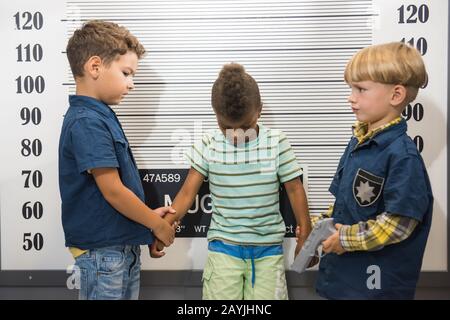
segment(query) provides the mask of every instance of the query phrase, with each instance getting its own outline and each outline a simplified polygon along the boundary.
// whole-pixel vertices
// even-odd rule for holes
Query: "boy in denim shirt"
[[[67,45],[67,55],[76,84],[76,94],[69,97],[70,106],[65,116],[59,141],[59,183],[62,202],[62,220],[66,243],[75,259],[81,275],[79,299],[137,299],[139,294],[140,268],[140,245],[151,245],[155,236],[168,246],[172,243],[175,235],[174,228],[162,218],[167,212],[174,213],[173,209],[166,207],[153,210],[147,207],[144,202],[145,198],[138,171],[127,139],[116,115],[109,105],[118,105],[127,93],[134,88],[133,80],[139,60],[146,51],[137,39],[125,28],[110,22],[90,21],[74,32]]]
[[[353,136],[341,158],[329,189],[336,199],[334,204],[327,213],[313,219],[313,224],[319,219],[329,215],[333,218],[337,231],[323,242],[323,251],[327,254],[321,259],[316,289],[321,296],[330,299],[413,299],[432,219],[433,197],[430,183],[424,162],[413,141],[406,133],[407,125],[401,114],[405,107],[415,99],[419,89],[426,84],[427,76],[422,57],[417,50],[403,43],[394,42],[368,47],[358,52],[348,63],[345,72],[345,80],[352,89],[348,100],[358,120],[353,129]]]

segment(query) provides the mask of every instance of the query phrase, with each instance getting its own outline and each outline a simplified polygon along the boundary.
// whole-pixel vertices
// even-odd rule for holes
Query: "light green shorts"
[[[268,256],[254,260],[255,266],[255,283],[252,288],[252,266],[251,259],[245,259],[237,258],[227,254],[212,251],[208,251],[208,256],[202,278],[203,284],[203,299],[210,300],[287,300],[288,298],[283,255],[278,255]]]

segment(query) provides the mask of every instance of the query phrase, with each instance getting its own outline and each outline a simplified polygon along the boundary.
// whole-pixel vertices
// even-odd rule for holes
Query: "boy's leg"
[[[247,264],[244,287],[244,300],[288,300],[287,285],[285,276],[284,259],[283,255],[276,255],[257,259],[254,260],[255,266],[255,282],[253,287],[252,284],[252,270],[251,259],[246,260]]]
[[[129,265],[129,272],[126,276],[126,287],[123,299],[128,300],[139,300],[140,280],[141,263],[140,256],[140,246],[136,246],[132,246],[128,254],[127,250],[127,265]]]
[[[243,279],[245,267],[245,261],[223,253],[208,251],[208,255],[202,279],[203,283],[203,300],[241,300],[243,297]]]
[[[79,298],[91,300],[115,300],[123,298],[124,290],[124,276],[127,272],[124,250],[125,246],[115,246],[90,250],[86,253],[76,259],[76,264],[80,269],[81,277]]]
[[[128,270],[126,261],[125,246],[115,246],[98,249],[96,250],[97,256],[97,265],[98,269],[97,284],[97,300],[118,300],[123,299],[125,279]]]
[[[80,275],[80,286],[78,300],[94,300],[96,295],[96,289],[95,289],[97,277],[97,265],[95,256],[95,252],[91,250],[81,255],[75,259],[75,266],[79,269]]]

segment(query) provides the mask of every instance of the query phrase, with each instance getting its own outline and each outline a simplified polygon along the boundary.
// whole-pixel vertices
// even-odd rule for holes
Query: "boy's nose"
[[[351,103],[355,103],[355,98],[354,100],[353,94],[350,94],[347,99],[348,102]]]
[[[134,82],[132,81],[131,80],[128,84],[128,88],[129,90],[133,90],[135,86],[134,87]]]

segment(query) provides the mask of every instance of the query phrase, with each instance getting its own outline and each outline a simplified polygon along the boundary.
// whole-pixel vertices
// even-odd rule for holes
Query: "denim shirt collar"
[[[115,112],[106,104],[103,102],[97,99],[88,96],[78,95],[69,95],[69,100],[70,106],[77,107],[89,107],[93,110],[102,114],[107,117],[115,118],[116,116]]]
[[[371,143],[376,143],[379,147],[383,149],[391,143],[402,134],[406,133],[407,129],[407,124],[405,119],[402,119],[399,123],[394,125],[390,126],[376,134],[371,138],[356,147],[355,150],[359,148],[370,144]],[[353,137],[355,140],[357,138]]]

